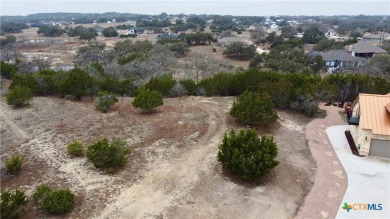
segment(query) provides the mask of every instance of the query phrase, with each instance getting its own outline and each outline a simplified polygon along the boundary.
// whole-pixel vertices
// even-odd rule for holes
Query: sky
[[[133,13],[155,15],[165,12],[169,14],[209,14],[232,15],[255,16],[290,15],[357,15],[361,14],[368,15],[390,15],[390,0],[375,0],[371,1],[363,0],[314,0],[296,1],[292,0],[274,1],[267,0],[229,1],[215,0],[211,1],[201,0],[196,1],[184,0],[173,0],[169,1],[159,0],[146,0],[142,1],[124,0],[99,1],[93,0],[69,0],[65,1],[61,0],[42,1],[36,0],[0,0],[1,15],[25,15],[37,13],[68,12],[93,13],[116,12],[125,13]]]

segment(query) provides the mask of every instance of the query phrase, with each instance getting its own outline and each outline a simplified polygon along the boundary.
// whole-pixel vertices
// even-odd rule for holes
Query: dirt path
[[[215,158],[215,149],[226,130],[226,126],[224,120],[225,112],[214,110],[208,105],[212,104],[208,102],[196,103],[210,115],[207,121],[209,125],[207,131],[201,139],[187,151],[177,158],[173,160],[167,160],[162,162],[154,169],[146,174],[140,183],[133,186],[122,191],[120,196],[115,198],[116,201],[108,205],[98,218],[137,218],[154,217],[158,215],[165,215],[164,211],[171,206],[174,200],[181,198],[188,190],[192,188],[197,181],[199,177],[198,175],[207,170],[207,162],[203,161]],[[195,105],[195,101],[191,104]]]
[[[28,137],[27,133],[23,130],[17,125],[12,121],[9,119],[12,118],[12,115],[9,114],[8,111],[4,110],[4,107],[9,107],[5,105],[7,104],[1,102],[0,119],[3,122],[16,134],[18,138],[24,139],[28,138]]]
[[[296,217],[297,218],[335,218],[348,185],[346,173],[337,156],[329,140],[325,131],[327,127],[345,124],[339,113],[340,108],[332,106],[324,106],[324,104],[320,104],[321,109],[327,110],[327,116],[324,118],[315,119],[306,126],[305,132],[311,152],[317,164],[317,170],[314,184],[304,203],[301,207]]]
[[[249,183],[238,180],[234,175],[225,170],[216,158],[218,147],[224,133],[231,128],[248,128],[235,123],[228,113],[234,98],[230,97],[190,97],[165,99],[165,104],[153,114],[143,115],[131,106],[131,98],[122,98],[114,110],[104,115],[96,110],[91,102],[79,102],[51,97],[35,97],[30,106],[16,110],[2,104],[0,121],[1,159],[6,159],[13,154],[20,154],[25,164],[19,176],[11,177],[1,174],[2,188],[11,189],[18,187],[30,195],[39,184],[46,183],[56,188],[69,188],[77,195],[77,203],[73,211],[63,218],[232,218],[293,218],[302,204],[314,181],[315,163],[306,142],[304,127],[310,119],[294,111],[278,110],[278,120],[275,124],[258,129],[259,135],[273,135],[279,147],[278,159],[280,163],[270,174],[258,181]],[[97,139],[114,135],[126,139],[132,151],[129,162],[124,169],[114,174],[107,174],[96,169],[85,157],[73,158],[66,153],[66,144],[75,139],[79,139],[86,147]],[[48,214],[36,208],[31,201],[22,218],[50,218]]]

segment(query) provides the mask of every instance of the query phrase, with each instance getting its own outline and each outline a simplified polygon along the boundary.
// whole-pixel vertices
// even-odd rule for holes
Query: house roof
[[[180,36],[169,32],[167,33],[163,33],[165,34],[158,35],[158,39],[176,39]]]
[[[133,28],[129,28],[129,30],[140,31],[144,31],[144,28],[136,27],[131,27]]]
[[[322,57],[324,61],[342,61],[346,62],[351,61],[366,61],[366,59],[361,58],[352,56],[351,53],[348,52],[343,50],[331,50],[327,52],[323,52],[317,53]]]
[[[387,51],[371,44],[367,42],[358,42],[358,43],[350,45],[346,45],[344,48],[345,50],[349,52],[362,53],[377,53],[381,54],[382,53],[387,54]]]
[[[386,40],[390,39],[390,34],[388,33],[381,33],[375,34],[369,33],[365,33],[363,36],[363,38],[377,39],[381,39],[383,35],[383,39]]]
[[[387,112],[386,107],[390,102],[390,94],[384,95],[363,94],[359,94],[360,112],[361,112],[360,117],[360,126],[364,129],[371,129],[373,134],[382,135],[390,135],[390,113]]]

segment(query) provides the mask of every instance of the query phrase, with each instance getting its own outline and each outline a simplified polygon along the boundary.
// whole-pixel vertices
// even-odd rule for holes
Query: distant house
[[[320,55],[323,59],[328,67],[356,67],[360,65],[364,62],[366,61],[366,59],[352,56],[349,52],[342,50],[330,50],[332,51],[324,52],[319,52],[318,55]]]
[[[165,33],[164,33],[160,35],[159,34],[157,38],[158,40],[161,39],[171,39],[175,40],[179,38],[179,35],[174,34],[169,32]]]
[[[358,43],[350,45],[346,45],[344,48],[346,51],[352,53],[352,56],[364,58],[369,58],[374,56],[387,54],[389,53],[385,50],[370,43],[366,42],[358,42]]]
[[[39,28],[45,26],[49,26],[47,24],[39,23],[31,23],[30,26],[31,28],[38,27]]]
[[[349,116],[350,132],[361,156],[376,156],[390,158],[390,94],[384,95],[362,94],[362,92],[352,105]]]
[[[96,25],[92,27],[99,36],[102,35],[102,30],[103,32],[104,28],[98,25]]]
[[[144,28],[134,27],[132,28],[130,28],[127,33],[128,34],[140,34],[144,33]]]
[[[390,34],[388,33],[383,32],[381,33],[375,34],[369,33],[365,33],[362,38],[362,41],[374,43],[373,44],[381,45],[384,40],[390,40]]]

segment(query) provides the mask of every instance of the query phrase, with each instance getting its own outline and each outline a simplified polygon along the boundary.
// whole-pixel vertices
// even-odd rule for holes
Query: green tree
[[[172,75],[165,74],[158,77],[152,77],[149,81],[149,82],[145,84],[145,88],[148,89],[155,91],[157,91],[163,95],[163,96],[167,96],[169,95],[169,91],[173,88],[176,83],[177,82],[173,79]]]
[[[245,43],[241,42],[234,42],[230,44],[223,53],[225,55],[228,57],[230,57],[240,59],[250,59],[254,57],[256,53],[256,47],[253,45],[249,45]]]
[[[118,98],[112,93],[105,91],[100,91],[98,94],[99,97],[98,98],[95,103],[95,107],[100,111],[104,113],[107,113],[111,108],[114,104],[118,102]]]
[[[6,100],[6,101],[8,105],[12,105],[15,107],[21,107],[29,104],[29,103],[33,96],[31,91],[28,87],[22,86],[17,86],[13,88],[7,93]]]
[[[64,94],[72,95],[76,97],[79,100],[84,96],[91,93],[94,85],[94,78],[90,76],[87,72],[77,68],[74,69],[70,70],[67,78],[61,85],[62,90]]]
[[[102,32],[102,35],[106,37],[117,37],[118,35],[118,34],[117,30],[113,27],[106,27],[108,28],[104,28]]]
[[[239,123],[246,124],[254,124],[265,125],[276,121],[277,117],[276,111],[273,108],[273,104],[272,100],[269,96],[265,95],[261,96],[258,93],[246,91],[239,96],[236,101],[234,101],[233,105],[230,112],[230,115],[236,118]]]
[[[2,61],[1,60],[0,67],[0,72],[1,76],[2,76],[7,79],[11,79],[12,76],[16,73],[18,69],[16,65],[11,63],[6,63]]]
[[[5,39],[0,39],[0,46],[11,45],[16,43],[16,37],[12,35],[7,36]]]
[[[44,27],[40,27],[37,32],[38,34],[42,34],[47,37],[57,37],[66,32],[63,28],[62,30],[59,26],[42,26]]]
[[[95,30],[91,29],[88,29],[88,30],[80,32],[79,35],[79,40],[83,40],[92,41],[90,40],[95,39],[98,34],[97,34]]]
[[[156,107],[161,106],[165,103],[164,102],[161,94],[157,91],[150,90],[144,87],[141,87],[138,91],[132,103],[135,108],[140,108],[146,112],[149,112],[153,111]]]
[[[23,191],[16,189],[16,190],[12,192],[8,191],[1,191],[0,210],[0,217],[6,219],[14,219],[18,218],[23,209],[22,207],[28,203],[28,199]]]
[[[319,41],[325,37],[325,36],[324,32],[321,31],[317,28],[319,27],[311,27],[305,31],[301,40],[306,43],[310,44],[314,44],[319,42]]]
[[[92,161],[93,165],[97,168],[101,168],[106,170],[108,172],[113,172],[122,167],[127,163],[127,157],[131,150],[127,146],[127,144],[125,140],[118,138],[114,138],[111,142],[106,138],[104,138],[88,146],[87,153],[86,153],[88,160]]]
[[[234,173],[244,180],[251,180],[257,177],[259,177],[271,171],[279,163],[276,159],[278,151],[277,146],[272,137],[263,136],[260,138],[255,130],[250,129],[246,131],[242,130],[236,133],[232,128],[229,134],[225,134],[221,144],[219,146],[218,155],[218,159],[222,164],[226,166]]]

